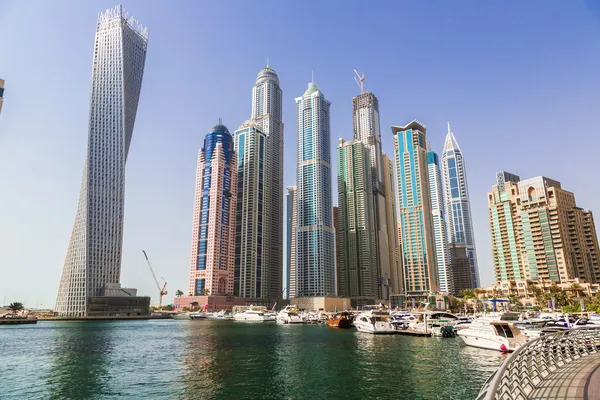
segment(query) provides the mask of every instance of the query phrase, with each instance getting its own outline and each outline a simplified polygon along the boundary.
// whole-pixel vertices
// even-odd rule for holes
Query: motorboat
[[[188,312],[178,312],[173,315],[173,319],[176,320],[191,320],[190,313]]]
[[[214,313],[209,313],[208,312],[207,319],[212,320],[233,320],[233,317],[231,313],[226,311],[227,310],[221,310],[221,311]]]
[[[235,321],[254,322],[267,322],[276,320],[276,314],[274,315],[266,310],[264,307],[257,309],[251,306],[243,311],[241,310],[233,314],[233,318]]]
[[[336,328],[349,328],[353,326],[354,315],[347,311],[342,311],[344,312],[339,312],[331,315],[327,317],[326,322],[328,326]]]
[[[288,305],[280,311],[277,315],[277,320],[276,320],[278,324],[303,324],[304,322],[302,318],[298,314],[298,310],[293,307]]]
[[[382,310],[369,310],[361,312],[354,320],[353,324],[359,332],[375,334],[391,334],[396,333],[396,329],[390,321],[390,315],[388,311]]]
[[[479,318],[473,321],[468,328],[464,329],[458,330],[457,335],[469,346],[505,352],[512,352],[528,340],[528,337],[521,332],[514,324],[513,320],[509,318],[497,320],[495,319]]]
[[[200,320],[207,319],[209,315],[208,313],[201,311],[198,311],[194,312],[190,312],[189,315],[190,319],[195,320]]]

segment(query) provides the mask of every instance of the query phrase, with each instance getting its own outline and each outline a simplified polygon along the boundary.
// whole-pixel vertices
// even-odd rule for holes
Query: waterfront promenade
[[[600,328],[587,328],[585,329],[571,330],[541,337],[528,343],[512,354],[494,374],[487,381],[477,398],[479,400],[520,400],[537,399],[600,400]]]

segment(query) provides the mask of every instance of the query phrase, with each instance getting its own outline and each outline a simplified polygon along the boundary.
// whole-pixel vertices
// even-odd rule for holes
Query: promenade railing
[[[551,373],[572,362],[591,355],[600,353],[600,327],[585,328],[573,329],[542,336],[524,344],[509,356],[496,372],[489,377],[478,395],[477,400],[528,400],[532,394]]]

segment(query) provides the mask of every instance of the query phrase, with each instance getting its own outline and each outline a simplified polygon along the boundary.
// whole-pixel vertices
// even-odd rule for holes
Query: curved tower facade
[[[196,178],[190,268],[190,276],[188,290],[190,296],[233,295],[234,278],[235,219],[237,192],[237,170],[233,139],[227,128],[222,123],[214,126],[205,138],[203,147],[199,150]]]
[[[93,61],[87,149],[77,212],[62,273],[55,309],[59,315],[88,316],[89,299],[96,296],[104,296],[106,288],[120,284],[124,209],[125,166],[134,127],[144,68],[148,38],[148,30],[144,28],[119,5],[99,15],[96,30]]]
[[[444,192],[446,207],[447,226],[449,242],[465,245],[467,255],[471,269],[472,279],[474,287],[480,287],[479,274],[477,260],[472,223],[465,165],[464,158],[456,140],[448,123],[448,131],[443,149],[442,160],[442,171],[444,186]]]
[[[283,245],[283,198],[284,194],[283,173],[283,142],[284,126],[282,120],[282,91],[279,85],[279,79],[275,71],[267,65],[259,73],[252,91],[252,109],[251,120],[265,136],[264,181],[262,189],[264,193],[265,204],[263,218],[263,223],[265,232],[262,245],[261,289],[259,298],[271,303],[282,297]]]
[[[297,158],[297,184],[296,267],[296,297],[335,296],[335,252],[332,210],[331,162],[330,147],[330,104],[313,81],[301,97],[296,98],[298,135]]]

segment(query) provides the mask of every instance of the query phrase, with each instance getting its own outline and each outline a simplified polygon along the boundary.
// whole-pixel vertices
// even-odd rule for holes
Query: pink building
[[[188,289],[188,296],[175,298],[176,308],[191,307],[206,307],[213,309],[231,308],[233,305],[244,304],[243,299],[239,300],[233,297],[235,241],[235,222],[237,195],[237,168],[232,136],[224,125],[218,124],[206,135],[203,147],[199,150],[196,180],[189,282]],[[214,299],[214,297],[223,297],[223,299]]]

